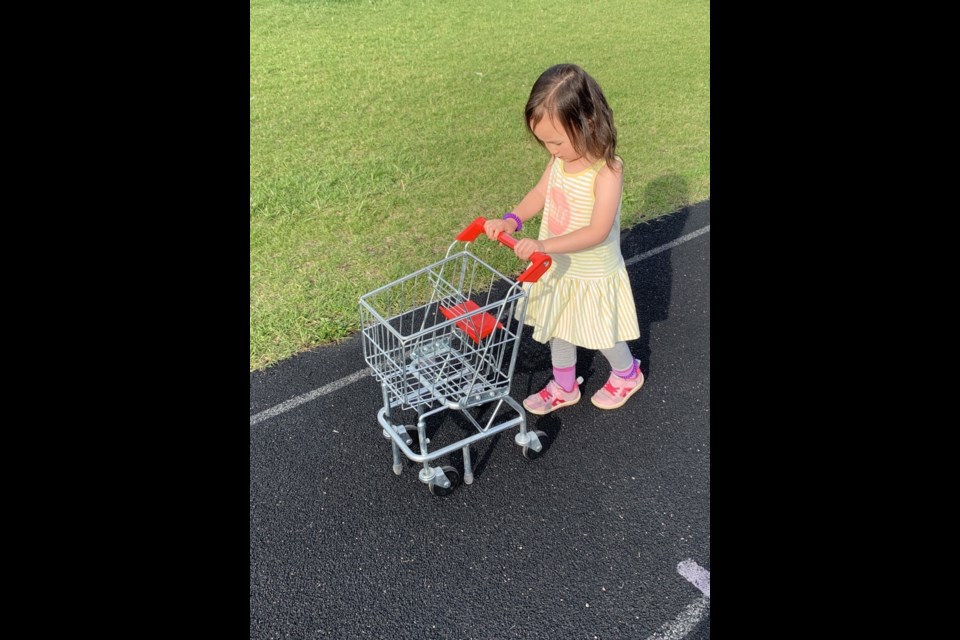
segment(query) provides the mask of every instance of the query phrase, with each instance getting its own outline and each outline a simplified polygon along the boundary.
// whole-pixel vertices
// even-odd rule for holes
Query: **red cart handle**
[[[535,252],[530,256],[531,264],[521,275],[515,279],[519,282],[536,282],[548,269],[552,263],[551,257],[545,253]],[[470,225],[457,235],[456,240],[466,242],[472,242],[482,233],[486,219],[482,216],[476,218]],[[497,238],[500,243],[512,249],[516,244],[517,240],[505,232],[501,232]]]

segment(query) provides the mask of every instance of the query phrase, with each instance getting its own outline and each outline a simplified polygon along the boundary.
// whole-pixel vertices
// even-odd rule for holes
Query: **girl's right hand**
[[[515,230],[516,226],[515,222],[512,220],[494,219],[487,219],[484,224],[484,233],[492,240],[496,240],[501,232],[507,233],[509,235]]]

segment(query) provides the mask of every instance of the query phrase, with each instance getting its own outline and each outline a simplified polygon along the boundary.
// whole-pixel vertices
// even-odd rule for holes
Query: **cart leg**
[[[465,484],[472,484],[474,478],[473,477],[470,449],[469,445],[462,448],[463,455],[464,473],[463,480]]]
[[[425,421],[421,418],[419,418],[417,426],[420,450],[420,454],[424,456],[428,455],[427,445],[429,441],[426,435],[426,428]],[[423,468],[419,474],[421,481],[428,482],[433,478],[434,472],[430,466],[429,461],[423,461]]]
[[[526,426],[526,420],[525,415],[521,413],[521,420],[519,426],[519,432],[515,436],[515,442],[522,445],[522,444],[526,443],[528,438]]]
[[[519,428],[519,432],[515,435],[514,440],[516,444],[522,447],[527,446],[531,438],[536,439],[536,435],[527,430],[525,409],[508,395],[502,399],[515,410],[520,419]]]
[[[402,466],[399,447],[397,446],[395,442],[392,442],[393,464],[393,472],[397,475],[401,475],[402,471]]]
[[[381,383],[382,396],[385,415],[387,422],[392,425],[392,418],[389,399],[389,393],[385,383]],[[389,439],[390,437],[385,428],[382,433],[385,438]]]
[[[400,475],[402,471],[402,466],[399,447],[397,445],[384,429],[383,436],[391,440],[393,459],[393,471],[396,475]],[[383,401],[387,419],[390,428],[400,431],[392,422],[389,394],[386,384],[381,384]],[[407,440],[408,445],[412,442],[412,438]]]

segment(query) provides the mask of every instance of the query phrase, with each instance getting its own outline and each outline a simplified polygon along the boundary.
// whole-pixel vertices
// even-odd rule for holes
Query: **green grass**
[[[615,0],[564,3],[515,0],[300,0],[251,0],[250,127],[250,371],[312,347],[344,338],[359,329],[358,296],[442,258],[453,237],[476,216],[498,217],[519,201],[538,179],[548,158],[523,127],[522,111],[531,86],[543,69],[560,62],[577,62],[600,82],[614,111],[620,155],[625,159],[623,227],[710,197],[709,83],[709,1]],[[474,250],[502,271],[516,274],[524,267],[506,250],[481,239]],[[520,234],[536,236],[536,222]]]

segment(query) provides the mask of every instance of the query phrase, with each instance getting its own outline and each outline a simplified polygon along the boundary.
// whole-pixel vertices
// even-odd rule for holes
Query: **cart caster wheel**
[[[540,457],[546,451],[546,441],[548,437],[545,431],[537,430],[534,433],[536,434],[541,444],[541,449],[537,451],[527,446],[523,446],[522,451],[522,455],[529,460],[534,460]]]
[[[460,481],[460,474],[453,466],[443,466],[442,469],[444,473],[450,482],[450,486],[446,488],[442,487],[431,482],[428,486],[431,493],[436,496],[444,496],[448,495],[456,489]]]

